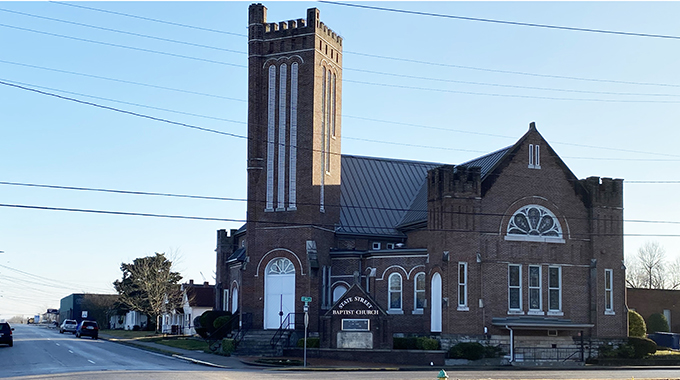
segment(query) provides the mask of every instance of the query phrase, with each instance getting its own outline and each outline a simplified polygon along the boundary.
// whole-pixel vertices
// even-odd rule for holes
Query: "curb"
[[[195,364],[198,364],[212,367],[226,369],[230,369],[231,367],[224,366],[213,363],[208,362],[179,355],[180,354],[173,354],[172,357],[183,360],[191,362]]]

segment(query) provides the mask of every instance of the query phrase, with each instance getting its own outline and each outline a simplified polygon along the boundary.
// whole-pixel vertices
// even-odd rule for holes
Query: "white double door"
[[[290,274],[267,274],[265,278],[265,297],[264,320],[264,329],[278,329],[289,313],[294,313],[295,309],[295,273]],[[290,315],[289,324],[283,328],[294,329],[294,315]]]

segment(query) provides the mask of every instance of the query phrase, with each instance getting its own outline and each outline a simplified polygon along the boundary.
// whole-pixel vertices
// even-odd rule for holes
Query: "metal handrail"
[[[294,326],[292,330],[296,330],[299,323],[300,319],[295,316],[301,315],[299,316],[304,316],[304,313],[297,313],[293,312],[288,314],[283,320],[279,328],[274,335],[270,341],[270,344],[273,346],[277,345],[283,337],[284,333],[291,330],[290,325]],[[291,323],[291,316],[295,317]]]
[[[244,338],[246,334],[252,326],[252,313],[245,313],[241,314],[241,318],[242,317],[240,329],[234,338],[234,345],[236,348]]]
[[[227,333],[233,331],[233,322],[239,318],[239,313],[231,315],[231,316],[227,323],[222,326],[207,336],[206,340],[209,346],[209,349],[214,352],[220,347],[221,341]]]

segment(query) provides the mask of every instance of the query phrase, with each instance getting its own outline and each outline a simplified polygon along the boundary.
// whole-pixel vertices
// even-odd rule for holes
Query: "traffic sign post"
[[[305,329],[304,334],[303,360],[303,367],[307,367],[307,335],[309,319],[308,310],[309,312],[309,305],[312,301],[312,297],[302,296],[301,301],[305,303],[303,308],[304,314],[304,325]]]

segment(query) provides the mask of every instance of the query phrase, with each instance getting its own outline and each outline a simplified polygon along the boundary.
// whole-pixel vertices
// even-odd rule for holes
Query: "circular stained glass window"
[[[508,225],[507,232],[508,235],[523,235],[539,237],[549,237],[562,238],[562,232],[560,224],[554,214],[544,207],[536,205],[529,205],[518,210],[512,217]]]

